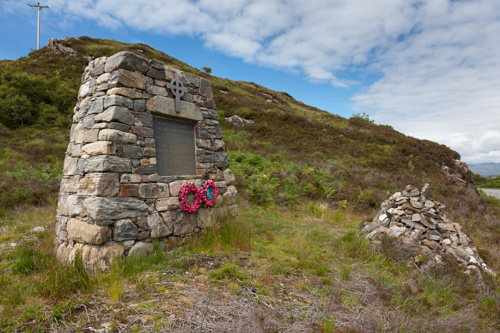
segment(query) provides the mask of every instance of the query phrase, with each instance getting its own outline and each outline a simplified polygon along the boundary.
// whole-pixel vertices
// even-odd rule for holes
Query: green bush
[[[4,69],[0,71],[0,122],[5,126],[12,129],[23,126],[35,124],[43,126],[52,126],[61,127],[68,126],[71,121],[72,108],[76,101],[76,91],[66,83],[55,78],[48,78],[33,75],[11,69],[7,70]]]
[[[4,125],[9,128],[15,128],[20,126],[32,124],[37,114],[36,108],[25,95],[8,95],[6,96],[1,96],[0,103],[0,122]]]

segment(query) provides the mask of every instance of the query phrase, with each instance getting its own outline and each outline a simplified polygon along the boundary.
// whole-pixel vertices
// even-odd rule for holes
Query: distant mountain
[[[478,164],[470,164],[468,165],[470,170],[475,173],[480,175],[486,177],[494,175],[500,175],[500,163],[482,163]]]

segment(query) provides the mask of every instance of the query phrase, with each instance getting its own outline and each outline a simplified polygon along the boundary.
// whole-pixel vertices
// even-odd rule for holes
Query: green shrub
[[[37,124],[41,126],[52,126],[60,127],[69,125],[71,121],[72,108],[76,102],[76,91],[63,81],[53,78],[46,78],[41,76],[37,76],[14,70],[0,70],[0,122],[8,128],[15,128],[28,125]]]
[[[0,99],[0,122],[4,125],[9,128],[15,128],[20,126],[32,124],[36,118],[37,113],[37,109],[25,95],[7,95]]]

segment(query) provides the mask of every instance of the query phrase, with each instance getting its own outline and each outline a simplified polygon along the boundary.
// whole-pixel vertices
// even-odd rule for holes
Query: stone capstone
[[[148,71],[149,67],[149,61],[146,59],[133,53],[125,51],[117,53],[107,59],[104,71],[108,73],[112,72],[118,69],[125,69],[133,72],[138,71],[144,74]]]
[[[210,99],[213,98],[213,95],[210,82],[208,80],[201,78],[200,83],[199,91],[200,95],[206,97]]]

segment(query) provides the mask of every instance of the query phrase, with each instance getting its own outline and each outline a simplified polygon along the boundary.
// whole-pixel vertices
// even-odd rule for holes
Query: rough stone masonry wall
[[[210,82],[197,76],[167,67],[154,60],[148,60],[129,52],[120,52],[108,58],[104,57],[91,61],[84,72],[73,119],[69,144],[67,149],[59,197],[56,228],[56,244],[58,260],[72,263],[79,254],[87,271],[96,272],[107,270],[112,260],[118,256],[132,256],[151,251],[153,239],[157,239],[163,246],[176,246],[185,236],[199,231],[216,223],[221,216],[235,216],[239,213],[235,201],[234,175],[230,170],[213,97]],[[156,146],[153,130],[153,114],[195,123],[197,175],[185,176],[159,176],[157,171]],[[219,196],[212,209],[200,207],[195,213],[185,213],[179,207],[179,192],[184,183],[193,183],[199,188],[204,179],[212,179],[217,185]],[[174,79],[176,73],[187,90],[180,102],[180,113],[175,112],[175,98],[166,84]]]

